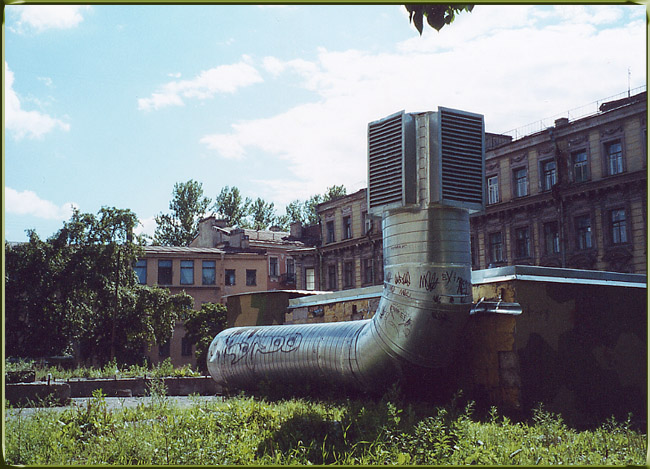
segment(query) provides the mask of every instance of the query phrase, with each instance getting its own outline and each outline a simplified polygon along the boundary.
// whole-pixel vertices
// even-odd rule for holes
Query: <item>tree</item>
[[[285,208],[285,214],[276,218],[276,224],[281,227],[282,230],[287,231],[289,230],[292,223],[299,222],[304,225],[305,224],[305,217],[303,211],[303,202],[297,199],[288,204]]]
[[[262,198],[258,198],[248,206],[248,214],[251,218],[251,220],[248,224],[253,230],[263,230],[274,224],[276,220],[275,212],[273,203],[266,203]]]
[[[41,241],[35,233],[29,233],[29,242],[15,246],[5,245],[6,269],[6,318],[7,354],[26,357],[48,356],[71,353],[75,344],[79,345],[82,359],[96,358],[102,364],[112,358],[125,362],[139,362],[144,345],[163,342],[170,337],[175,323],[185,309],[191,307],[192,299],[187,294],[171,295],[165,290],[138,285],[133,266],[135,262],[142,254],[141,239],[131,233],[138,219],[132,211],[104,207],[95,215],[75,211],[69,221],[56,233],[46,241]]]
[[[37,357],[68,354],[72,352],[72,337],[75,331],[74,323],[66,313],[65,303],[60,296],[59,281],[63,254],[60,248],[40,239],[34,231],[28,231],[28,242],[14,245],[5,244],[5,351],[8,356]]]
[[[238,188],[234,187],[225,186],[217,197],[213,206],[213,208],[222,218],[226,219],[229,226],[241,226],[245,221],[251,201],[249,198],[243,199]]]
[[[455,20],[455,15],[464,11],[472,12],[474,5],[468,4],[437,4],[433,3],[427,4],[406,4],[405,7],[409,13],[409,21],[414,24],[420,35],[422,35],[423,29],[423,17],[426,17],[428,24],[439,32],[445,24],[450,24]]]
[[[197,235],[199,222],[204,215],[211,202],[210,198],[204,196],[202,184],[193,180],[182,183],[175,183],[172,200],[168,206],[172,213],[155,216],[157,226],[154,235],[154,244],[173,246],[188,246]]]
[[[225,328],[227,324],[226,308],[223,304],[208,303],[204,303],[199,311],[193,310],[187,312],[185,324],[186,334],[186,338],[195,344],[195,354],[200,371],[207,372],[207,364],[206,360],[209,347],[215,336]]]
[[[317,205],[346,195],[346,188],[342,185],[335,185],[327,188],[325,192],[322,196],[317,194],[313,196],[305,202],[304,207],[305,221],[310,225],[317,224],[319,220],[317,212]]]
[[[323,194],[323,198],[322,202],[324,202],[336,199],[346,195],[346,188],[342,185],[334,185],[327,188],[325,193]]]

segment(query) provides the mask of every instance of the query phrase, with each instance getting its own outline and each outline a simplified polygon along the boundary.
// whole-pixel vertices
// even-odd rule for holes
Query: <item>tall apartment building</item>
[[[571,121],[566,118],[557,119],[553,127],[508,143],[498,142],[486,152],[486,210],[471,217],[473,269],[507,265],[535,265],[646,274],[647,214],[647,98],[645,92],[624,99],[603,103],[596,114]]]

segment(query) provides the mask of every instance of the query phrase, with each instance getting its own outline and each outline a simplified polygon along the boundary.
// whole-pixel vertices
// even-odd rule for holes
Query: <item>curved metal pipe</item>
[[[209,348],[207,363],[210,374],[221,385],[231,388],[251,388],[264,379],[283,382],[300,382],[311,381],[366,390],[381,388],[400,376],[408,364],[431,368],[441,368],[447,365],[458,335],[467,318],[472,303],[469,214],[465,208],[437,207],[404,207],[385,212],[382,221],[384,265],[384,287],[378,308],[372,319],[332,323],[270,326],[238,327],[224,330],[215,337]]]

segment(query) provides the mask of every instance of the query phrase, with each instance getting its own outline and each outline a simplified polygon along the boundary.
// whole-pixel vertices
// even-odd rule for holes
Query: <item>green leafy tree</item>
[[[5,351],[8,356],[35,357],[72,353],[72,339],[75,333],[74,322],[66,313],[66,303],[61,297],[59,282],[65,254],[60,247],[41,240],[34,231],[28,231],[28,242],[16,245],[5,244]]]
[[[439,31],[446,25],[450,24],[454,21],[456,14],[460,13],[464,11],[472,12],[474,5],[468,4],[448,4],[426,3],[419,3],[417,4],[406,4],[405,7],[409,13],[409,20],[416,28],[421,36],[422,35],[424,22],[422,21],[426,18],[428,25]]]
[[[304,202],[297,199],[288,204],[285,208],[285,214],[276,218],[276,224],[281,227],[284,231],[288,231],[290,229],[290,225],[295,222],[299,222],[304,225],[306,224],[303,209]]]
[[[154,218],[157,224],[154,236],[154,243],[159,245],[176,246],[188,246],[197,235],[199,222],[206,212],[211,202],[210,198],[204,196],[202,184],[193,180],[182,183],[176,183],[173,192],[173,197],[169,205],[170,214],[160,214]]]
[[[246,223],[245,219],[252,201],[249,198],[243,199],[239,190],[237,187],[233,187],[225,186],[216,198],[213,208],[222,218],[226,219],[229,226],[243,227]]]
[[[346,188],[342,185],[335,185],[327,188],[323,195],[319,195],[317,194],[309,198],[304,204],[303,211],[306,223],[310,225],[317,224],[319,220],[317,212],[317,205],[346,195]]]
[[[325,202],[339,198],[346,195],[346,188],[342,185],[334,185],[327,188],[325,193],[323,194],[323,198],[322,202]]]
[[[342,185],[334,185],[327,188],[324,194],[315,194],[305,201],[301,201],[297,199],[293,201],[286,206],[285,215],[277,218],[276,223],[285,230],[289,229],[291,223],[299,222],[305,225],[313,225],[318,223],[317,205],[324,202],[338,198],[342,196],[346,195],[346,188]]]
[[[225,306],[221,304],[209,303],[204,303],[199,311],[187,311],[185,324],[186,336],[191,342],[195,344],[195,354],[199,369],[205,373],[207,372],[207,364],[206,360],[209,347],[212,341],[217,334],[227,327],[227,310]]]
[[[141,239],[131,234],[138,219],[132,211],[104,207],[95,215],[76,211],[60,230],[46,241],[41,241],[35,233],[29,233],[29,242],[15,246],[5,245],[6,267],[6,317],[7,355],[34,357],[71,353],[73,344],[79,345],[82,358],[95,358],[103,364],[112,358],[132,362],[140,361],[143,345],[163,342],[170,337],[176,320],[193,303],[188,295],[170,295],[167,291],[138,285],[133,267],[134,263],[142,254]]]
[[[263,230],[274,224],[276,220],[274,205],[273,202],[269,203],[258,197],[258,198],[249,205],[248,212],[250,219],[248,226],[255,230]]]

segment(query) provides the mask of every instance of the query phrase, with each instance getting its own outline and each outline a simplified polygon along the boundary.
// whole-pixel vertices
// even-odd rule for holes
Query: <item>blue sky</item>
[[[25,230],[34,229],[43,239],[54,233],[70,215],[72,206],[94,214],[103,206],[132,209],[141,220],[140,232],[154,233],[154,215],[167,212],[174,184],[192,179],[202,183],[205,194],[214,199],[223,186],[237,186],[245,196],[274,202],[279,216],[288,202],[322,192],[329,186],[342,183],[350,193],[366,186],[366,124],[398,111],[417,112],[444,106],[484,114],[487,132],[506,132],[646,84],[646,9],[644,5],[586,6],[478,5],[438,32],[427,28],[420,38],[401,5],[292,5],[288,6],[226,5],[129,5],[56,6],[17,5],[5,7],[4,40],[4,233],[6,241],[25,241]]]

